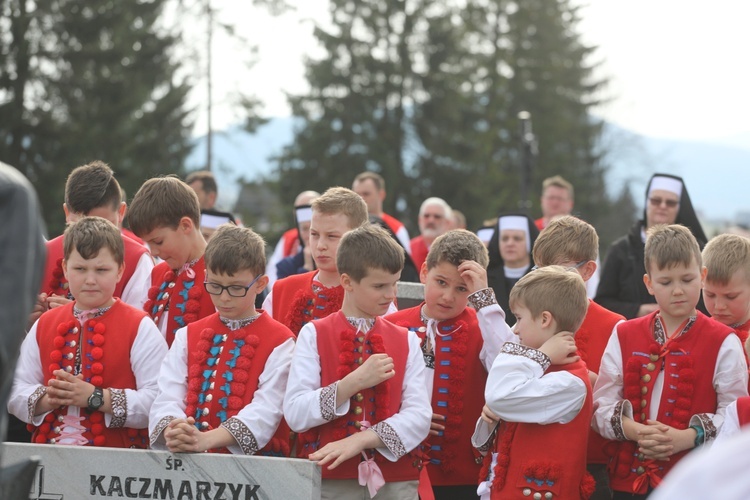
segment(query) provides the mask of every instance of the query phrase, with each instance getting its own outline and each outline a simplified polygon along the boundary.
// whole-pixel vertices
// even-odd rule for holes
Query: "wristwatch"
[[[88,410],[92,412],[98,410],[102,407],[104,403],[103,390],[101,387],[95,387],[93,393],[89,397],[87,401],[88,405]]]

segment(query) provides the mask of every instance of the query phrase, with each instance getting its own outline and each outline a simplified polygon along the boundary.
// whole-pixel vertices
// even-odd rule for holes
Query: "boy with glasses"
[[[150,413],[149,426],[152,449],[167,449],[172,452],[225,452],[249,455],[259,453],[280,456],[289,456],[289,429],[282,421],[282,406],[294,345],[294,337],[289,329],[255,308],[255,297],[267,287],[268,279],[264,274],[266,264],[263,239],[250,229],[226,224],[219,227],[206,248],[206,280],[202,285],[215,305],[217,312],[178,330],[174,343],[162,366],[158,384],[159,391]]]

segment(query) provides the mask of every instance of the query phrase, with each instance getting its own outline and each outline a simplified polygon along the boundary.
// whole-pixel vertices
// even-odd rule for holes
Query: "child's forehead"
[[[88,259],[83,257],[77,248],[73,248],[70,254],[67,258],[68,261],[87,262],[100,262],[109,261],[116,263],[115,257],[109,247],[105,245],[98,249],[94,255]]]
[[[253,271],[249,268],[242,268],[233,273],[218,272],[214,271],[207,267],[206,272],[206,277],[212,281],[247,281],[248,279],[252,280],[254,278]]]
[[[329,230],[339,230],[343,232],[349,231],[354,229],[356,229],[350,226],[349,219],[347,215],[341,212],[321,212],[313,209],[310,224],[311,229],[316,230],[320,229]]]
[[[695,257],[693,256],[689,265],[687,265],[683,262],[672,262],[668,263],[661,269],[656,262],[652,262],[650,266],[649,273],[659,273],[682,274],[694,272],[701,273],[701,266],[697,261]]]

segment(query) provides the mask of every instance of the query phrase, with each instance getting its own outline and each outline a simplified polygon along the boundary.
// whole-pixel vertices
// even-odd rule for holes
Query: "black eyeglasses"
[[[229,296],[237,298],[241,298],[246,296],[249,290],[264,274],[260,274],[247,286],[236,285],[224,286],[217,283],[209,282],[204,282],[204,288],[208,294],[219,296],[226,290]]]
[[[649,197],[649,203],[653,206],[657,207],[663,204],[668,208],[672,208],[676,207],[679,203],[679,201],[671,199],[665,199],[657,197]]]

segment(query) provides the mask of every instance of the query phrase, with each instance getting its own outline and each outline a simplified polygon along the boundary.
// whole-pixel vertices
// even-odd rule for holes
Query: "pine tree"
[[[3,74],[12,75],[0,82],[3,104],[0,108],[0,135],[9,138],[0,144],[0,154],[29,177],[39,192],[46,220],[51,221],[52,233],[60,230],[62,218],[59,208],[63,200],[64,179],[72,168],[95,159],[100,159],[110,164],[124,188],[132,194],[146,178],[163,173],[181,173],[184,160],[190,149],[190,121],[186,101],[190,85],[176,75],[180,66],[172,59],[172,49],[179,40],[162,26],[160,16],[167,0],[118,2],[113,0],[93,4],[69,0],[32,3],[21,0],[7,0],[2,8],[11,15],[12,36],[1,40],[2,45],[24,47],[3,61]]]
[[[438,195],[466,214],[471,228],[500,211],[518,210],[520,199],[520,140],[518,112],[530,111],[539,147],[530,195],[534,209],[543,178],[559,173],[576,187],[576,212],[594,224],[609,212],[611,204],[604,188],[605,163],[600,141],[601,124],[590,114],[606,81],[596,79],[590,58],[594,49],[583,44],[577,32],[578,10],[569,0],[531,0],[522,2],[493,0],[437,1],[359,1],[331,0],[333,29],[315,31],[328,57],[307,62],[307,76],[311,89],[309,94],[291,98],[293,114],[301,120],[294,141],[279,159],[278,173],[284,200],[306,188],[324,189],[332,185],[349,185],[358,172],[369,168],[385,176],[389,189],[386,211],[392,210],[397,200],[414,220],[421,200]]]

